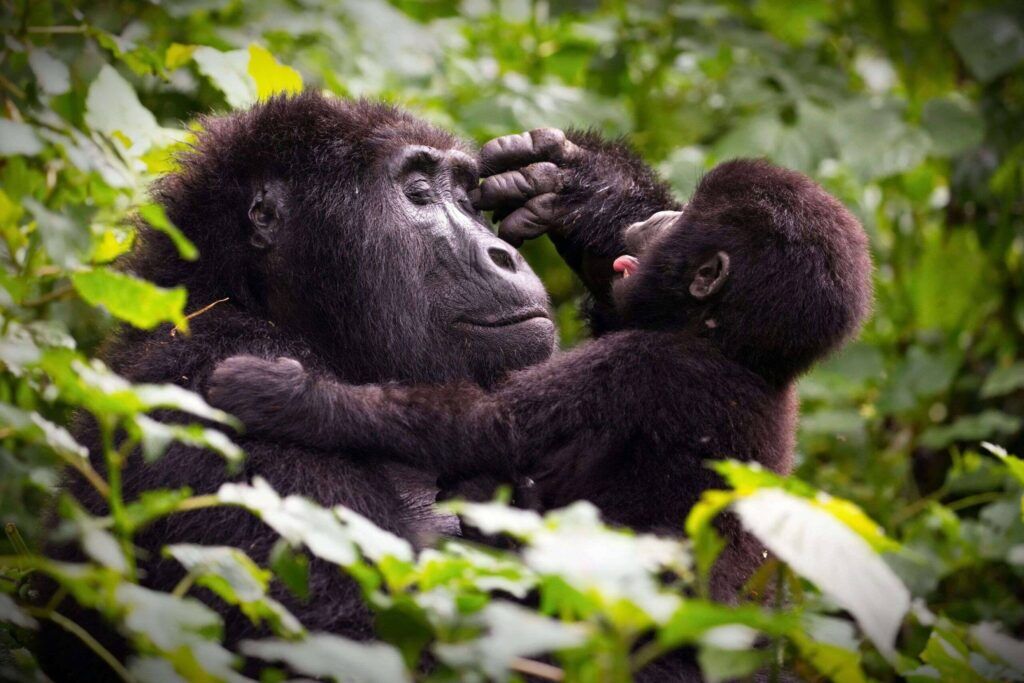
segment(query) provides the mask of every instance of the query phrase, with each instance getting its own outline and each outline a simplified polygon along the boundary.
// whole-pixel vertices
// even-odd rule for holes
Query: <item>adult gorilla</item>
[[[158,183],[153,194],[173,221],[200,249],[198,262],[182,261],[163,234],[144,230],[127,267],[162,286],[187,286],[190,311],[216,304],[191,320],[191,335],[175,334],[166,326],[148,332],[125,327],[108,343],[103,357],[115,371],[135,382],[172,382],[200,392],[218,361],[236,354],[297,357],[308,368],[352,383],[469,381],[489,385],[506,372],[545,360],[554,350],[555,334],[542,284],[517,252],[491,232],[470,199],[479,182],[476,160],[459,140],[401,111],[385,105],[337,100],[310,93],[298,97],[273,99],[242,113],[206,120],[194,148],[182,157],[181,168]],[[555,130],[491,142],[485,158],[505,170],[524,164],[523,172],[494,176],[481,189],[480,203],[505,209],[504,231],[516,238],[538,234],[560,216],[559,246],[577,268],[619,253],[618,229],[672,203],[644,166],[616,146],[582,137],[576,147]],[[363,452],[348,457],[240,436],[239,443],[249,453],[240,479],[262,476],[281,494],[302,494],[326,506],[343,504],[414,542],[451,528],[430,513],[436,482]],[[277,536],[255,517],[239,509],[218,508],[181,513],[154,526],[136,540],[157,559],[161,545],[179,542],[233,545],[244,549],[258,562],[265,562]],[[354,585],[335,568],[314,560],[310,572],[311,602],[302,605],[277,592],[308,628],[368,638],[373,625]],[[222,462],[208,452],[176,444],[157,462],[146,465],[136,453],[126,467],[123,484],[127,497],[155,487],[190,487],[197,493],[214,492],[227,478]],[[43,636],[44,663],[74,667],[51,675],[79,680],[90,671],[101,677],[104,665],[69,655],[69,644],[52,631]],[[153,559],[143,566],[146,585],[169,591],[183,575],[175,562]],[[235,610],[224,608],[228,641],[258,635],[249,621]],[[99,438],[90,420],[82,419],[76,436],[92,449],[94,465],[102,469]],[[72,478],[67,487],[96,514],[105,507],[85,482]]]

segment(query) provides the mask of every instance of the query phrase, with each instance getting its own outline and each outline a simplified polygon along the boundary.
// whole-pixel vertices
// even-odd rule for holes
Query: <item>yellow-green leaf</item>
[[[91,305],[104,307],[114,316],[142,329],[150,329],[165,321],[169,321],[184,329],[187,325],[183,311],[188,297],[184,288],[165,289],[129,275],[104,268],[97,268],[72,274],[72,282],[81,297]]]
[[[167,49],[165,55],[165,66],[167,70],[174,70],[188,63],[192,58],[193,54],[198,47],[197,45],[189,45],[177,43],[172,43]]]
[[[301,75],[295,70],[290,67],[280,64],[269,51],[253,43],[249,48],[250,58],[248,68],[248,72],[255,82],[259,99],[265,99],[276,94],[301,92],[303,84]]]

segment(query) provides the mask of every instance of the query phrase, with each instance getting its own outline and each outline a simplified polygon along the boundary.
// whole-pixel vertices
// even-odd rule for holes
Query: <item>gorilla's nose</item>
[[[509,247],[488,247],[487,253],[491,261],[501,269],[514,274],[517,270],[517,254]]]

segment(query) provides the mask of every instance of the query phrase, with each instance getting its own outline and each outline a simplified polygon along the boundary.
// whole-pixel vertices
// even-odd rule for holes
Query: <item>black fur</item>
[[[757,161],[735,161],[720,165],[705,177],[679,217],[652,240],[635,273],[611,288],[620,328],[541,365],[517,371],[491,391],[472,386],[353,386],[307,372],[295,361],[243,357],[226,360],[213,375],[209,398],[265,434],[321,448],[373,452],[451,478],[473,472],[507,474],[511,467],[536,481],[531,495],[544,510],[582,499],[593,501],[609,521],[643,531],[682,534],[685,517],[703,492],[722,484],[705,462],[728,457],[757,462],[781,474],[790,472],[797,406],[794,380],[815,361],[830,353],[856,332],[871,306],[870,263],[865,234],[857,221],[842,205],[805,176]],[[729,601],[761,561],[760,548],[727,519],[724,529],[733,542],[713,577],[713,595]],[[694,287],[716,274],[703,268],[721,258],[726,273],[703,291]]]

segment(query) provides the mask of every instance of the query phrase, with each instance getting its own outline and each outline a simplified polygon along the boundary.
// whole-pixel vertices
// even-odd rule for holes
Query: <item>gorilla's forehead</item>
[[[442,166],[446,166],[454,171],[461,171],[473,176],[478,176],[478,163],[475,158],[462,150],[457,148],[446,148],[442,149],[429,145],[411,143],[403,146],[392,155],[388,161],[388,167],[391,174],[396,176],[413,169],[432,169]]]

